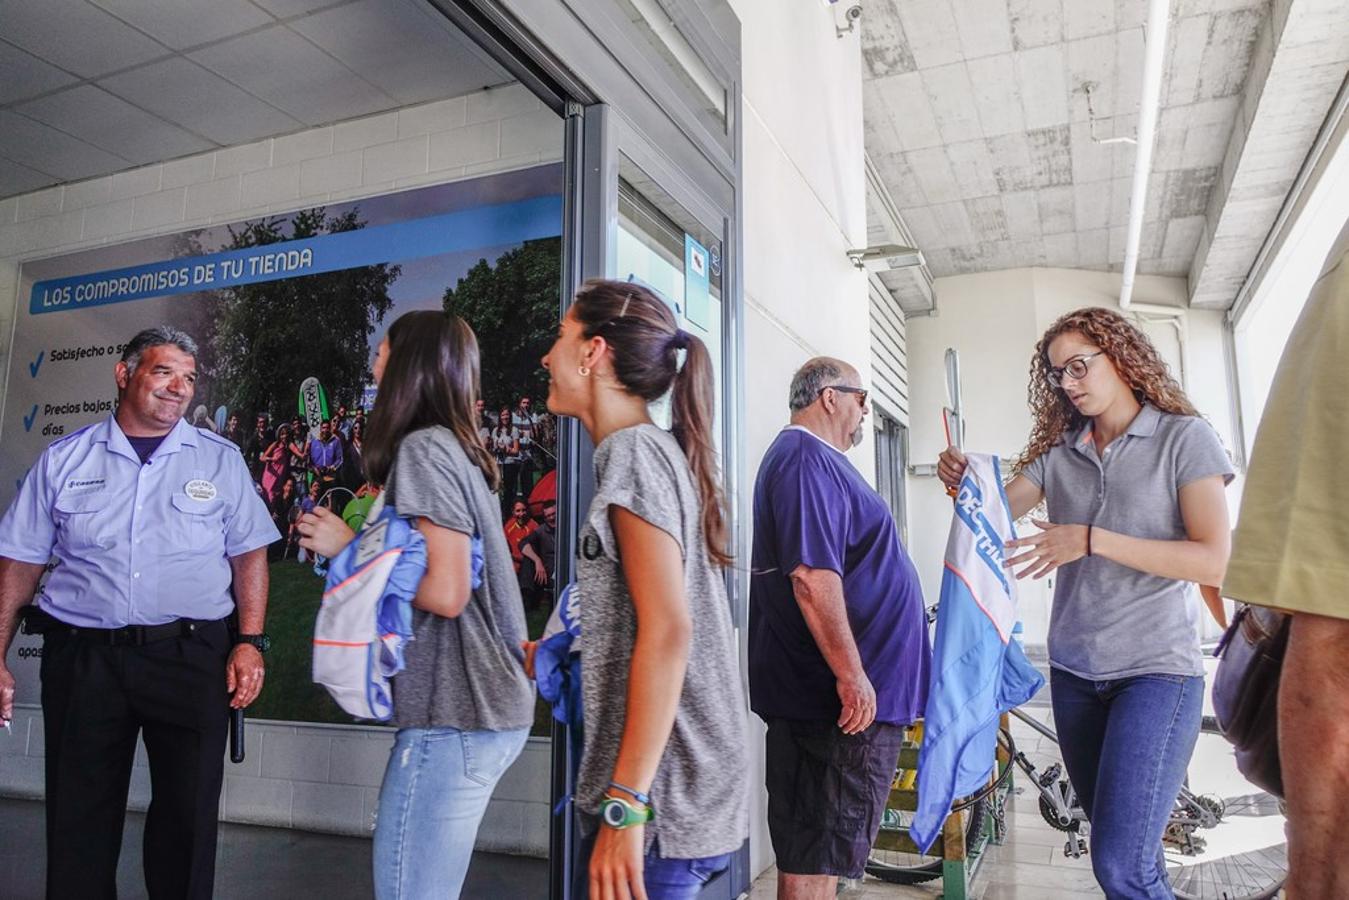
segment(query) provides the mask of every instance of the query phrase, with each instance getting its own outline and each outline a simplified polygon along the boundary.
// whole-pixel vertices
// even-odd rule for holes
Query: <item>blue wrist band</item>
[[[630,795],[640,803],[649,807],[652,805],[649,795],[648,795],[625,786],[614,781],[610,781],[608,787],[618,790]]]

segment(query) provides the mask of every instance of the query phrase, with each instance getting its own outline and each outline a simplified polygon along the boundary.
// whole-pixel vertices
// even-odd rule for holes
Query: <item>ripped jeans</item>
[[[447,727],[399,729],[381,786],[373,846],[374,887],[377,900],[410,900],[414,898],[459,896],[472,854],[476,833],[497,782],[523,750],[529,729],[503,732],[467,731]]]

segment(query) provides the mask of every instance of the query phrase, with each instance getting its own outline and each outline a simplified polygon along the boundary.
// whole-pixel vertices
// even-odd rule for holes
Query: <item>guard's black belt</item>
[[[127,645],[138,646],[175,638],[188,636],[218,620],[180,619],[158,625],[132,625],[114,629],[74,626],[59,620],[35,607],[28,607],[24,625],[24,632],[42,634],[54,632],[63,632],[100,644],[112,646]]]
[[[207,621],[180,619],[175,621],[153,626],[133,625],[115,629],[106,629],[69,626],[70,633],[80,638],[111,646],[126,645],[143,645],[180,637],[187,637],[199,629],[212,623]]]

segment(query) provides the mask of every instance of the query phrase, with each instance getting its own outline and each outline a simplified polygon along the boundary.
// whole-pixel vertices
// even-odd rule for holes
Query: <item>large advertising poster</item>
[[[316,501],[353,516],[372,492],[359,467],[365,415],[374,399],[370,361],[390,322],[413,309],[445,309],[465,317],[478,335],[482,353],[484,418],[530,397],[539,408],[547,384],[535,348],[549,343],[557,325],[562,207],[560,165],[544,166],[104,247],[23,264],[0,432],[0,495],[7,506],[28,467],[51,441],[111,415],[116,404],[113,368],[126,341],[142,328],[165,323],[187,330],[199,343],[198,380],[188,419],[237,443],[281,532],[287,535],[298,512]],[[310,679],[310,640],[323,581],[291,540],[272,547],[268,630],[273,639],[266,688],[249,715],[292,720],[350,721]],[[9,656],[20,702],[37,702],[41,639],[20,634]],[[549,429],[541,422],[529,484],[517,484],[525,496],[553,467]]]

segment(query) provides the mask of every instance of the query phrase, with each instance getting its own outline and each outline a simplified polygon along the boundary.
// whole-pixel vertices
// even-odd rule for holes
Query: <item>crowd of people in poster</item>
[[[238,412],[229,414],[222,425],[209,417],[205,406],[198,407],[191,417],[193,425],[217,432],[240,447],[255,484],[283,538],[269,551],[272,561],[291,559],[306,563],[295,524],[302,514],[322,505],[342,515],[350,524],[357,525],[379,489],[366,480],[361,461],[366,422],[366,408],[338,406],[335,413],[321,422],[315,434],[298,415],[289,421],[274,422],[266,412],[254,416],[249,429]],[[555,421],[547,412],[535,412],[531,398],[522,396],[512,405],[491,406],[478,399],[479,438],[494,454],[501,472],[500,496],[504,529],[527,607],[551,605],[556,518],[555,487],[556,450]]]

